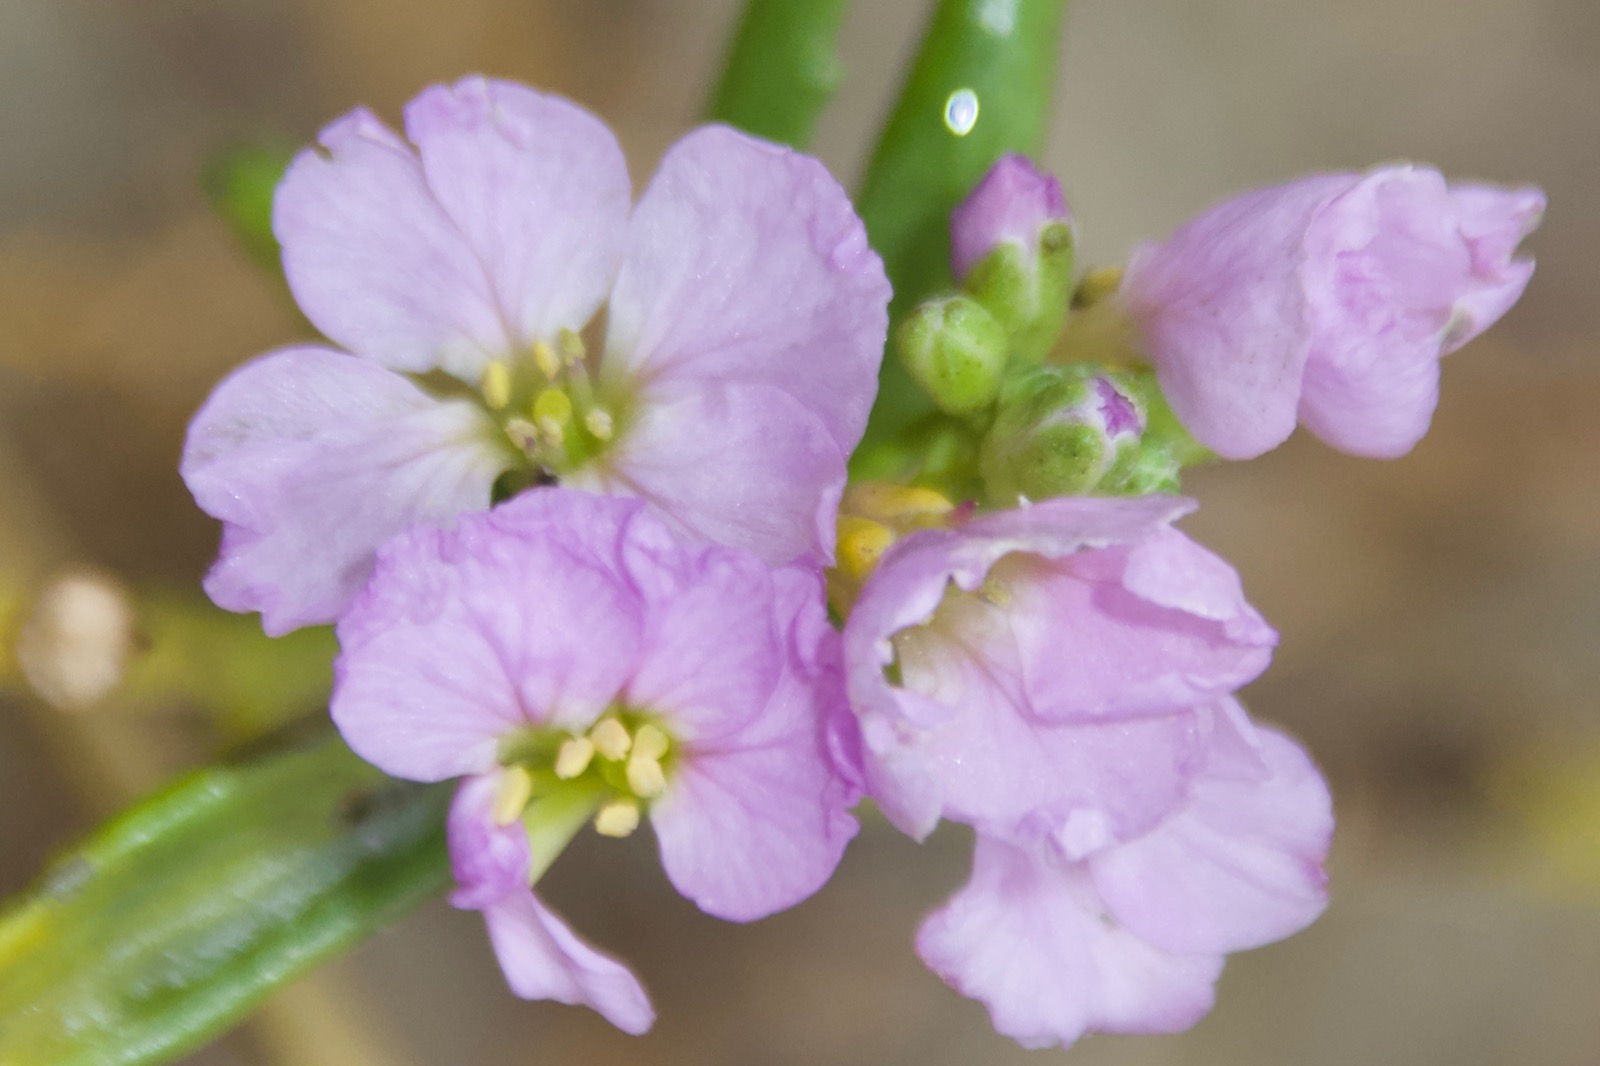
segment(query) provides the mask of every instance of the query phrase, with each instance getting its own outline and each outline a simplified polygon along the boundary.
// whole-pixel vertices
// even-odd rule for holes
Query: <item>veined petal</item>
[[[692,564],[670,588],[654,590],[648,624],[635,671],[626,688],[625,703],[670,715],[674,735],[685,741],[713,743],[739,730],[765,707],[779,679],[783,636],[774,628],[771,571],[753,555],[714,547],[696,554]]]
[[[1217,710],[1218,752],[1193,782],[1188,802],[1180,811],[1147,835],[1096,855],[1088,861],[1097,887],[1116,919],[1153,944],[1174,952],[1224,953],[1256,947],[1289,936],[1310,924],[1327,905],[1325,862],[1334,824],[1327,787],[1306,754],[1284,735],[1255,728],[1232,700]]]
[[[591,1008],[620,1030],[636,1035],[646,1032],[654,1022],[654,1011],[636,977],[623,964],[587,945],[527,888],[485,906],[483,912],[491,942],[509,986],[517,996],[532,1000],[544,999]]]
[[[1184,1030],[1209,1011],[1223,959],[1215,955],[1176,955],[1157,950],[1108,918],[1081,868],[979,835],[970,882],[924,922],[917,936],[917,951],[927,965],[957,991],[986,1003],[996,1029],[1029,1048],[1071,1044],[1086,1032],[1160,1033]]]
[[[411,523],[445,523],[461,512],[488,507],[493,482],[508,462],[485,415],[468,402],[435,400],[400,376],[368,362],[327,349],[297,348],[272,353],[243,366],[221,382],[190,425],[180,471],[202,509],[225,522],[221,555],[205,582],[216,603],[234,611],[259,611],[269,635],[335,620],[366,582],[376,546]]]
[[[1119,291],[1140,330],[1164,394],[1178,418],[1197,440],[1226,458],[1243,459],[1262,454],[1286,440],[1295,428],[1302,378],[1312,339],[1310,310],[1301,279],[1306,229],[1324,204],[1359,181],[1357,175],[1325,175],[1248,193],[1208,210],[1173,233],[1165,242],[1135,249]]]
[[[845,456],[819,419],[783,390],[765,385],[725,385],[707,381],[662,383],[640,395],[633,421],[600,464],[580,470],[564,483],[591,491],[643,497],[675,530],[695,540],[726,545],[753,552],[770,564],[781,565],[802,557],[824,560],[832,557],[835,514],[846,476]]]
[[[781,612],[788,617],[786,638],[790,645],[776,690],[763,708],[716,737],[687,743],[667,792],[652,807],[651,814],[667,875],[680,892],[714,916],[740,921],[753,920],[794,904],[814,893],[831,875],[858,826],[845,809],[853,799],[847,784],[836,776],[825,748],[824,725],[829,718],[845,712],[842,678],[828,646],[838,638],[826,623],[820,585],[815,576],[792,569],[776,575]]]
[[[849,454],[861,436],[874,395],[887,327],[888,282],[844,191],[817,160],[718,126],[689,133],[668,152],[632,217],[625,256],[610,307],[603,373],[653,381],[682,380],[770,386],[790,394],[823,423],[841,454]]]
[[[1254,680],[1267,667],[1278,635],[1244,599],[1237,573],[1224,561],[1175,530],[1163,528],[1134,544],[1076,557],[1009,556],[991,571],[992,579],[1004,589],[1033,711],[1043,718],[1058,721],[1161,712],[1214,700]]]
[[[392,775],[431,781],[492,768],[499,740],[528,725],[585,728],[613,703],[635,666],[643,623],[638,595],[615,570],[616,543],[603,540],[604,528],[583,522],[599,507],[623,513],[639,505],[558,490],[535,490],[487,513],[464,516],[455,530],[416,528],[386,544],[367,590],[339,623],[341,648],[331,709],[335,724],[356,752]]]
[[[582,329],[603,302],[620,263],[631,203],[630,181],[621,149],[605,124],[575,104],[510,82],[471,76],[451,86],[431,86],[406,106],[406,132],[418,149],[428,188],[486,269],[508,327],[520,343],[554,339],[562,328]]]
[[[484,362],[507,353],[511,342],[487,269],[430,190],[415,152],[366,109],[357,109],[326,127],[320,135],[321,148],[307,148],[294,160],[275,196],[273,227],[282,248],[285,273],[299,306],[320,331],[350,350],[395,370],[413,371],[442,368],[474,383]]]

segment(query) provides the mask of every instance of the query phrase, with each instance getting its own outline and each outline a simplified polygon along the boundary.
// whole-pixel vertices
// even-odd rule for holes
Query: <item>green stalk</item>
[[[441,890],[450,880],[443,828],[449,785],[420,786],[389,779],[354,756],[328,728],[301,748],[197,772],[116,818],[58,861],[34,890],[0,915],[0,1062],[37,1066],[125,1066],[166,1061],[200,1044],[236,1021],[280,985],[344,950]]]
[[[1042,146],[1057,64],[1060,30],[1067,0],[939,0],[908,79],[868,167],[857,204],[873,246],[882,256],[895,293],[891,309],[891,328],[926,295],[954,284],[949,271],[949,213],[995,161],[1009,151],[1036,155]],[[878,400],[855,465],[876,466],[898,436],[934,408],[893,355],[883,362]],[[977,99],[977,120],[964,132],[947,114],[953,95],[965,89]]]
[[[848,6],[846,0],[748,0],[708,110],[709,117],[767,139],[802,148],[809,143],[819,116],[841,81],[842,70],[834,44]]]

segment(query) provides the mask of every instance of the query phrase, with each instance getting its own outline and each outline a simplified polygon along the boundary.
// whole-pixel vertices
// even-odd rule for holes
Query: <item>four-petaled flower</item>
[[[844,712],[837,635],[827,622],[815,568],[771,567],[747,551],[687,544],[640,501],[549,488],[529,492],[489,512],[463,516],[452,530],[417,526],[381,548],[370,584],[338,625],[341,648],[331,709],[335,723],[356,753],[398,777],[430,781],[465,776],[448,823],[459,906],[482,910],[509,985],[522,996],[588,1004],[630,1033],[647,1029],[652,1016],[643,992],[624,967],[583,944],[534,897],[530,887],[574,832],[591,819],[602,834],[627,836],[648,813],[671,883],[710,914],[740,922],[760,917],[807,898],[830,877],[857,825],[845,809],[854,797],[827,757],[823,724]]]
[[[910,535],[887,551],[850,612],[843,643],[857,730],[845,726],[835,745],[843,764],[899,828],[921,839],[943,818],[967,823],[979,834],[972,882],[924,925],[917,944],[926,963],[959,990],[987,1003],[998,1029],[1027,1045],[1070,1044],[1085,1031],[1150,1032],[1185,1028],[1206,1011],[1223,954],[1283,937],[1311,922],[1325,905],[1322,867],[1332,827],[1327,791],[1305,755],[1287,739],[1255,729],[1230,694],[1264,670],[1277,635],[1245,601],[1233,569],[1167,525],[1193,506],[1180,498],[1061,499]]]
[[[376,546],[414,522],[442,522],[535,483],[642,497],[673,527],[699,540],[748,548],[774,564],[831,557],[834,511],[873,397],[886,328],[887,280],[845,193],[816,160],[721,127],[697,130],[673,147],[630,217],[630,182],[620,150],[606,126],[573,104],[511,83],[475,78],[425,91],[406,107],[407,144],[364,109],[336,121],[293,163],[276,196],[274,224],[290,286],[307,317],[346,352],[316,345],[284,349],[245,365],[221,384],[191,424],[181,471],[202,509],[225,522],[221,556],[205,582],[212,599],[231,610],[259,610],[268,633],[335,620],[364,584]],[[604,341],[583,332],[605,305]]]

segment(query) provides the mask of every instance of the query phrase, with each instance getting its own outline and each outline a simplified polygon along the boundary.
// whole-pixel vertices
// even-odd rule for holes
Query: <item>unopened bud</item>
[[[996,397],[1008,354],[1006,336],[999,323],[979,304],[967,296],[957,295],[928,300],[916,308],[900,327],[895,337],[900,357],[911,374],[939,408],[951,414],[970,414],[989,406]]]
[[[1021,499],[1037,500],[1063,495],[1116,491],[1137,461],[1147,418],[1140,392],[1119,376],[1086,366],[1051,367],[1037,369],[1009,386],[980,454],[980,467],[988,497],[997,504],[1011,506]]]
[[[1024,156],[1009,155],[999,160],[951,215],[952,267],[964,290],[984,305],[1007,332],[1013,351],[1035,361],[1047,352],[1065,321],[1072,290],[1074,240],[1071,219],[1056,179],[1037,170]]]

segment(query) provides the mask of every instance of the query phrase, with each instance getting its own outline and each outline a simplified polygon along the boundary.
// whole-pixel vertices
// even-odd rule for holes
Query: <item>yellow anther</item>
[[[1082,279],[1072,297],[1072,306],[1081,309],[1090,307],[1101,302],[1120,287],[1123,274],[1123,269],[1116,267],[1091,270]]]
[[[493,814],[496,825],[507,826],[519,819],[531,796],[533,783],[531,776],[524,767],[517,765],[504,770],[500,778],[496,790]]]
[[[481,390],[488,407],[493,410],[502,410],[511,402],[512,378],[510,367],[504,361],[492,361],[485,368],[482,376]]]
[[[533,423],[526,419],[518,417],[514,417],[507,420],[504,429],[507,436],[517,448],[527,453],[533,452],[538,446],[540,442],[540,431]]]
[[[601,807],[595,816],[594,825],[596,831],[602,835],[615,838],[623,838],[628,836],[638,827],[640,820],[640,808],[633,799],[617,799],[608,802]]]
[[[951,501],[937,491],[923,487],[874,482],[869,482],[850,486],[840,509],[845,513],[876,520],[887,524],[916,526],[943,515],[953,508]]]
[[[979,595],[986,601],[992,605],[1001,608],[1008,607],[1013,597],[1010,589],[990,575],[979,588]]]
[[[558,751],[554,767],[555,775],[562,780],[570,780],[579,776],[587,769],[595,754],[595,745],[588,737],[573,737],[564,742]]]
[[[665,787],[665,779],[664,772],[657,758],[641,756],[636,740],[635,752],[629,759],[626,766],[626,776],[629,787],[634,794],[643,799],[652,799],[661,794]]]
[[[584,423],[590,434],[600,441],[608,441],[612,438],[614,431],[614,424],[612,416],[605,410],[598,408],[592,408],[585,414]]]
[[[569,367],[586,357],[586,346],[581,336],[576,332],[568,328],[563,328],[560,333],[558,338],[561,361],[564,365]]]
[[[837,523],[838,536],[837,555],[839,568],[854,581],[863,582],[869,577],[883,553],[893,544],[895,537],[889,528],[874,520],[842,514]]]
[[[554,350],[548,342],[542,340],[534,342],[532,350],[536,366],[546,379],[553,380],[558,376],[561,370],[561,362]]]
[[[590,731],[589,736],[597,752],[603,757],[612,761],[619,761],[628,755],[632,744],[632,738],[624,725],[618,719],[609,717],[601,720]]]
[[[660,759],[668,751],[670,744],[667,734],[657,726],[648,723],[641,726],[635,731],[631,753],[636,757],[648,759]]]

